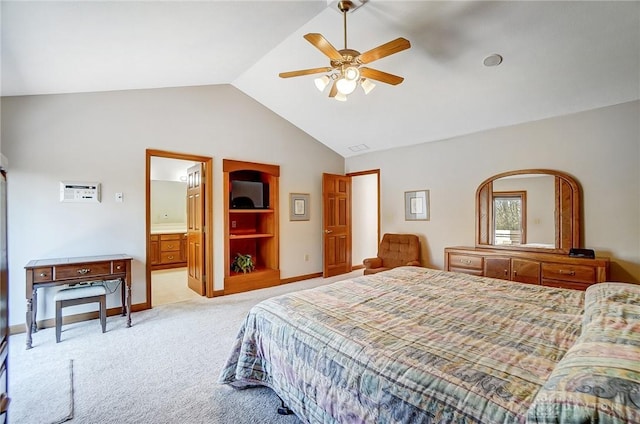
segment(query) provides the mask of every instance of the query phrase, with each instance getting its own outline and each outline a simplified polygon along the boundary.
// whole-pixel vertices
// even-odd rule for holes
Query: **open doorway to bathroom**
[[[211,221],[211,174],[212,159],[204,157],[152,150],[147,150],[147,302],[149,307],[178,302],[202,296],[211,296],[213,284],[211,274],[208,270],[212,269],[212,254],[210,226],[204,225]]]
[[[351,187],[352,191],[351,198],[351,205],[352,216],[358,218],[352,220],[352,261],[353,269],[363,268],[363,259],[377,256],[378,245],[380,240],[380,169],[363,171],[345,174],[351,177]]]

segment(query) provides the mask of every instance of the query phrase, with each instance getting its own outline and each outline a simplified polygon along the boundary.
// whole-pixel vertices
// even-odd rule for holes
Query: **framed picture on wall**
[[[306,221],[310,219],[309,214],[309,201],[310,195],[305,193],[290,193],[290,221]]]
[[[429,190],[421,190],[417,191],[409,191],[405,192],[405,220],[429,220]]]

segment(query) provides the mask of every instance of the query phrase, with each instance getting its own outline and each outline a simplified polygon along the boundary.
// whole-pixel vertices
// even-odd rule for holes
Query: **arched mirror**
[[[558,171],[541,169],[529,169],[501,173],[485,180],[478,188],[476,194],[476,246],[517,250],[540,251],[558,253],[568,253],[570,248],[580,248],[580,189],[577,181],[567,174]]]

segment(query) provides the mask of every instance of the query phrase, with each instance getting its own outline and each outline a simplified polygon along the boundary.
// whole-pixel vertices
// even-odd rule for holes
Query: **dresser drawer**
[[[178,242],[182,239],[183,235],[184,234],[178,233],[174,234],[161,234],[160,237],[160,241],[178,241]]]
[[[562,281],[548,280],[542,279],[542,286],[561,288],[577,290],[581,290],[584,291],[592,284],[588,283],[578,282]]]
[[[481,272],[476,275],[482,275],[483,265],[483,257],[479,256],[466,255],[456,254],[450,254],[449,259],[449,267],[452,272],[454,269],[462,268],[478,270]],[[462,271],[457,270],[458,273]]]
[[[459,268],[455,267],[450,267],[449,270],[451,272],[455,272],[479,276],[483,276],[483,272],[482,270],[472,269]]]
[[[174,251],[176,252],[161,252],[161,263],[168,263],[181,262],[181,256],[179,251]]]
[[[559,264],[549,263],[542,263],[542,275],[543,279],[568,281],[582,283],[587,283],[591,284],[596,282],[596,271],[594,267],[578,265]]]
[[[167,252],[178,251],[180,250],[181,244],[180,239],[176,240],[166,241],[161,241],[160,244],[160,248],[161,252]]]
[[[111,273],[111,265],[110,261],[105,263],[93,263],[78,265],[65,265],[56,267],[56,280],[60,280],[72,278],[85,277],[89,277],[107,275]]]
[[[37,283],[52,281],[53,279],[53,272],[51,267],[44,267],[42,268],[37,268],[33,269],[33,281]]]

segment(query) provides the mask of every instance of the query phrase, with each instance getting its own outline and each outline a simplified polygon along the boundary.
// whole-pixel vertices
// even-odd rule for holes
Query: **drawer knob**
[[[117,265],[116,268],[118,270],[122,269],[122,266],[121,265]]]
[[[77,272],[78,274],[83,275],[84,275],[90,272],[91,270],[87,268],[82,268],[84,269],[78,269]]]
[[[564,275],[575,276],[575,271],[571,270],[572,271],[567,271],[559,270],[559,274]]]
[[[468,264],[467,265],[471,264],[471,260],[467,259],[465,260],[461,259],[460,262],[464,264]]]
[[[42,272],[38,275],[41,277],[46,277],[47,275],[47,273],[46,272]]]
[[[174,256],[168,256],[168,259],[172,260],[173,258],[174,260]]]

